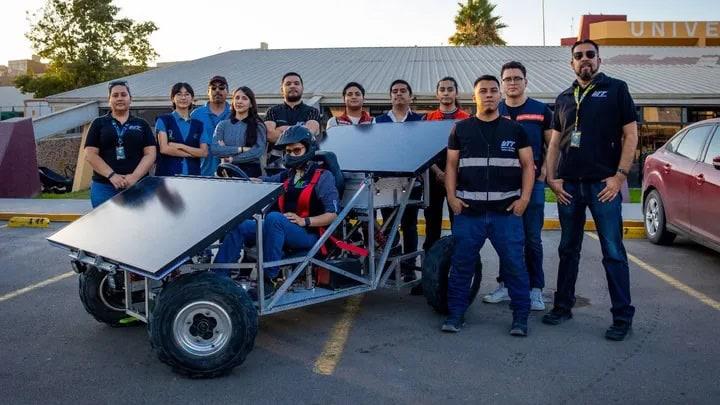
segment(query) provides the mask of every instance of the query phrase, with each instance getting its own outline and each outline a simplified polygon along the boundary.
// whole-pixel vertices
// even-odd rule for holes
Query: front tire
[[[439,313],[444,314],[448,313],[447,291],[448,287],[448,278],[451,265],[451,257],[454,245],[454,240],[452,236],[447,236],[437,240],[426,254],[423,263],[422,278],[423,292],[428,303],[433,309]],[[468,305],[472,304],[479,290],[482,277],[482,264],[478,254],[475,271],[470,288],[469,301]]]
[[[148,328],[151,343],[160,360],[172,367],[174,371],[192,378],[208,378],[224,375],[243,362],[253,347],[258,327],[258,314],[247,293],[230,279],[210,272],[203,272],[183,276],[169,284],[161,293],[151,314]]]
[[[643,208],[643,212],[645,220],[645,230],[648,238],[652,243],[660,245],[669,245],[674,241],[676,234],[667,230],[666,221],[663,202],[657,190],[652,190],[648,195],[645,200]]]
[[[121,278],[119,277],[115,280],[116,284],[116,288],[111,288],[108,278],[112,277],[109,273],[100,270],[93,266],[86,266],[86,270],[79,275],[79,295],[82,303],[87,312],[90,314],[99,322],[108,324],[112,326],[121,326],[120,320],[127,318],[125,311],[125,296]]]

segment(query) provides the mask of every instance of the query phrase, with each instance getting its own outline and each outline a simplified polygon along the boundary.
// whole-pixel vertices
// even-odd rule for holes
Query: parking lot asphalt
[[[683,240],[670,247],[658,247],[644,240],[626,240],[626,248],[635,260],[630,262],[633,302],[637,309],[632,336],[624,342],[607,342],[602,335],[610,323],[609,300],[598,241],[586,234],[577,289],[578,303],[572,320],[555,328],[540,323],[541,313],[532,313],[528,338],[515,338],[507,335],[511,314],[506,304],[482,304],[479,297],[469,310],[466,327],[455,336],[439,332],[443,318],[433,312],[422,297],[409,296],[407,291],[381,290],[364,295],[348,324],[349,331],[337,364],[330,375],[319,374],[315,366],[340,319],[348,320],[345,299],[262,317],[256,344],[245,363],[225,377],[209,380],[190,380],[176,374],[154,357],[144,326],[114,328],[98,323],[84,311],[77,294],[77,276],[64,276],[70,269],[65,252],[50,246],[44,239],[64,225],[53,224],[47,229],[8,228],[0,221],[0,388],[4,403],[19,404],[55,403],[175,403],[462,403],[676,403],[715,404],[720,402],[720,347],[716,338],[720,317],[720,254]],[[546,283],[545,295],[549,306],[556,279],[558,232],[544,232]],[[482,250],[485,273],[480,295],[494,289],[498,258],[488,243]]]

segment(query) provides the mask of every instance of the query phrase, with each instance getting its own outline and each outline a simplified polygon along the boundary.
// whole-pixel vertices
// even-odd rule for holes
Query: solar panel
[[[72,250],[81,250],[92,256],[100,256],[107,261],[122,265],[129,270],[154,278],[162,277],[208,246],[237,224],[259,212],[280,194],[283,185],[274,183],[255,183],[229,179],[194,177],[147,177],[131,188],[122,192],[48,238],[51,243]]]
[[[445,151],[451,129],[454,124],[453,120],[421,121],[401,123],[383,123],[368,125],[339,126],[330,128],[325,139],[320,145],[320,149],[335,152],[341,170],[349,172],[371,172],[377,175],[396,176],[407,176],[419,174],[430,166],[434,158]]]

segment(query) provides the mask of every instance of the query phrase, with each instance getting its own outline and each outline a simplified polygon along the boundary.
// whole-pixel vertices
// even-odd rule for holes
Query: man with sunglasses
[[[214,132],[218,123],[230,117],[231,112],[230,105],[226,101],[228,94],[228,83],[225,77],[216,75],[211,78],[208,84],[208,102],[203,106],[199,107],[192,111],[190,117],[203,122],[203,134],[201,142],[210,145],[212,142]],[[209,154],[201,160],[201,176],[213,176],[219,163],[219,159]]]
[[[333,174],[323,169],[313,160],[316,149],[312,134],[309,129],[301,126],[293,126],[286,130],[276,142],[275,147],[285,151],[283,161],[286,170],[271,176],[263,176],[258,180],[283,184],[285,191],[271,211],[265,216],[263,224],[263,253],[266,263],[283,259],[283,248],[302,249],[310,249],[317,241],[320,235],[319,228],[328,226],[337,216],[339,204],[339,195]],[[254,220],[246,220],[226,235],[215,258],[214,263],[237,263],[243,246],[255,244],[257,228]],[[265,296],[273,294],[276,279],[280,270],[276,267],[265,270]],[[217,273],[229,276],[229,269],[215,269]]]
[[[613,323],[604,335],[609,340],[624,340],[630,330],[635,309],[631,304],[628,261],[622,239],[621,186],[626,179],[633,160],[638,138],[635,106],[626,83],[599,73],[600,60],[598,44],[588,39],[576,42],[572,47],[570,64],[576,75],[576,82],[556,98],[552,134],[547,157],[547,183],[556,195],[562,232],[559,250],[560,262],[553,310],[543,317],[543,322],[550,325],[558,325],[572,318],[572,309],[575,302],[575,290],[587,207],[592,214],[602,248],[603,260],[612,306]]]
[[[542,289],[544,288],[543,251],[541,236],[544,221],[545,191],[545,167],[544,163],[545,147],[550,141],[552,113],[546,104],[528,97],[526,93],[527,81],[526,68],[520,62],[513,61],[503,64],[501,70],[501,85],[504,97],[498,107],[499,114],[522,125],[526,132],[532,149],[535,168],[535,182],[529,204],[523,216],[523,224],[525,232],[525,258],[530,284],[531,309],[537,311],[546,310],[542,295]],[[487,303],[498,303],[510,299],[507,288],[504,284],[505,267],[501,262],[498,279],[499,284],[496,290],[483,297],[483,301]]]

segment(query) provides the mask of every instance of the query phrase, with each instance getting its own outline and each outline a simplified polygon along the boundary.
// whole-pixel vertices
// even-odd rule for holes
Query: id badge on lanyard
[[[118,127],[118,126],[113,120],[113,126],[115,130],[118,137],[118,143],[116,147],[116,160],[122,160],[126,159],[126,156],[124,146],[124,135],[127,129],[127,123],[122,126],[122,128]]]
[[[575,122],[573,130],[570,135],[570,147],[579,148],[581,144],[581,139],[582,133],[579,128],[579,112],[581,104],[584,99],[589,92],[593,89],[595,85],[591,83],[586,89],[580,97],[579,87],[576,87],[574,91],[574,96],[576,104],[576,113]]]

